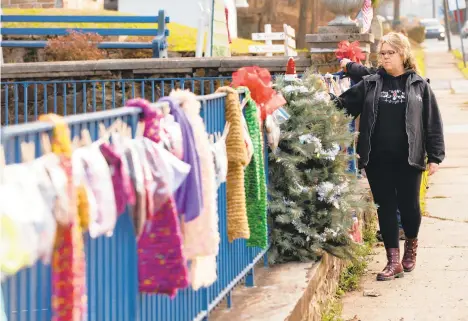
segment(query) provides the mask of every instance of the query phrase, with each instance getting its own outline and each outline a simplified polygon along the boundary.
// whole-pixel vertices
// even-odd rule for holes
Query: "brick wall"
[[[2,8],[26,8],[24,9],[33,8],[55,8],[56,2],[56,0],[2,0],[1,4]]]
[[[84,10],[82,9],[93,10],[102,10],[104,6],[104,0],[1,0],[1,8],[21,8],[25,9],[34,8],[56,8],[75,9]]]

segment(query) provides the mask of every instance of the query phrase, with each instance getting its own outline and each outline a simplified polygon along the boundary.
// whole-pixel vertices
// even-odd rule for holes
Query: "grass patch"
[[[426,204],[427,206],[427,190],[429,186],[429,179],[428,172],[427,170],[423,172],[420,189],[420,206],[423,217],[428,215]]]
[[[416,62],[416,64],[419,74],[422,76],[426,76],[426,71],[425,54],[423,49],[420,43],[417,42],[410,38],[409,39]]]
[[[418,71],[421,76],[425,77],[427,72],[425,60],[425,55],[424,51],[421,46],[421,45],[410,39],[413,50],[413,53],[415,58]],[[422,180],[420,188],[420,205],[423,216],[427,216],[426,203],[426,196],[428,185],[429,180],[427,170],[423,174]]]
[[[452,52],[457,61],[456,63],[458,68],[462,73],[465,78],[468,79],[468,64],[467,62],[467,68],[463,62],[463,55],[461,51],[457,49],[455,50],[452,51]]]
[[[195,51],[196,47],[197,29],[176,23],[172,22],[167,25],[170,32],[168,39],[169,47],[169,51],[180,52],[190,52]],[[140,29],[157,28],[157,23],[152,24],[148,23],[127,23],[123,24],[115,23],[4,23],[2,27],[29,28],[49,27],[80,28],[136,28]],[[97,10],[99,11],[85,10],[57,9],[24,9],[6,8],[2,10],[4,15],[77,15],[124,16],[134,16],[134,15],[108,10]],[[238,38],[233,40],[231,46],[231,50],[233,54],[247,54],[249,45],[262,44],[251,40]],[[132,37],[128,37],[130,40]]]
[[[325,312],[322,316],[321,321],[344,321],[344,320],[341,316],[343,307],[341,301],[337,298],[336,297],[331,299]]]
[[[368,262],[366,258],[372,252],[373,244],[366,243],[355,250],[356,257],[351,261],[341,274],[338,288],[337,293],[338,296],[342,296],[348,292],[355,291],[359,289],[360,281],[362,277],[365,273],[368,266]]]
[[[346,293],[358,290],[360,287],[360,281],[367,270],[368,264],[367,256],[371,254],[374,246],[377,242],[376,234],[377,220],[375,213],[369,213],[365,216],[367,220],[363,228],[363,234],[364,244],[354,248],[353,255],[353,259],[350,260],[345,268],[341,273],[337,290],[335,296],[328,302],[325,310],[322,314],[322,321],[344,321],[342,317],[342,304],[341,299]]]
[[[360,286],[361,277],[367,272],[368,263],[367,256],[372,253],[373,243],[367,242],[365,244],[357,248],[354,253],[355,257],[354,259],[350,261],[340,276],[338,288],[334,297],[328,302],[325,310],[322,316],[322,321],[345,321],[342,317],[342,304],[341,299],[346,293],[358,290]],[[372,236],[375,240],[375,229]]]

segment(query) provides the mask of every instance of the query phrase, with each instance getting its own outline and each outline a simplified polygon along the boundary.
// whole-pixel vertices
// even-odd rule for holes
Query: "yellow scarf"
[[[238,238],[250,239],[250,232],[248,224],[244,183],[244,167],[248,161],[247,149],[245,144],[241,110],[238,92],[232,88],[228,87],[221,87],[216,91],[227,93],[225,109],[225,115],[226,121],[230,123],[229,133],[226,139],[226,146],[228,162],[228,170],[226,179],[227,197],[227,218],[228,240],[231,242]]]
[[[60,157],[62,166],[68,178],[67,189],[67,195],[69,198],[69,214],[72,219],[71,225],[60,225],[57,227],[55,247],[52,259],[52,306],[53,312],[52,321],[81,321],[86,314],[86,305],[87,301],[86,292],[86,273],[84,244],[82,232],[82,227],[87,220],[87,201],[82,194],[80,200],[78,196],[78,192],[74,189],[71,160],[72,152],[72,147],[69,128],[61,116],[53,114],[39,116],[39,121],[53,122],[55,126],[52,139],[52,152],[56,154]],[[80,211],[84,220],[79,216],[78,206],[80,206]]]

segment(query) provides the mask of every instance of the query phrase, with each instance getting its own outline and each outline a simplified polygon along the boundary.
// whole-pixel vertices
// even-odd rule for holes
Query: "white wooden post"
[[[205,3],[205,9],[208,8],[208,18],[209,16],[208,25],[208,29],[206,43],[205,53],[205,57],[211,57],[212,53],[212,49],[213,31],[214,10],[214,1],[216,0],[206,0]]]
[[[265,24],[265,33],[252,33],[252,40],[257,41],[263,41],[266,43],[263,45],[253,45],[249,46],[249,53],[262,53],[268,56],[273,56],[273,53],[284,53],[285,56],[297,56],[296,48],[295,35],[295,31],[293,28],[286,24],[283,25],[283,32],[272,32],[271,24]],[[282,41],[284,44],[273,44],[273,41]]]
[[[264,26],[264,30],[265,34],[270,34],[272,33],[272,29],[271,24],[267,24]],[[271,46],[272,44],[272,40],[267,38],[266,37],[265,44],[267,46]],[[273,56],[273,54],[272,52],[268,52],[267,51],[266,56]]]
[[[285,56],[289,57],[293,56],[297,56],[297,53],[295,49],[296,47],[295,35],[295,31],[293,28],[286,24],[283,25],[284,32],[285,38],[284,36]]]
[[[203,57],[203,47],[205,35],[208,28],[209,18],[208,10],[205,6],[205,4],[201,1],[198,2],[200,9],[199,23],[198,27],[197,36],[196,50],[195,57],[199,58]]]

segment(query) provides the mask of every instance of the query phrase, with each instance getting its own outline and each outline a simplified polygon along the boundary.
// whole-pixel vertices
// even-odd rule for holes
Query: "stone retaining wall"
[[[2,65],[1,81],[17,81],[57,79],[109,79],[124,78],[128,79],[184,77],[211,77],[228,75],[242,67],[254,65],[268,69],[272,73],[285,73],[288,57],[279,56],[275,57],[233,57],[211,58],[179,58],[157,59],[123,59],[92,61],[54,62],[22,63],[14,63]],[[311,65],[311,59],[305,56],[296,58],[296,64],[297,72],[302,72]]]

